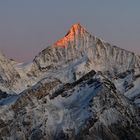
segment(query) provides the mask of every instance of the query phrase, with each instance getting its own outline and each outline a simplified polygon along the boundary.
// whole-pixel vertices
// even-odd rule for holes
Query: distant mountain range
[[[120,48],[109,43],[97,37],[90,34],[80,23],[75,23],[69,30],[65,36],[57,41],[52,45],[43,50],[35,57],[31,63],[26,64],[22,63],[18,63],[5,57],[1,52],[0,54],[0,139],[9,140],[88,140],[140,140],[140,57],[134,53]]]

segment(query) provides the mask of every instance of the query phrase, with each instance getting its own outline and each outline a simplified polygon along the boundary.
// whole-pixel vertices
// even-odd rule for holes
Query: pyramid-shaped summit
[[[51,46],[42,51],[34,60],[35,62],[39,67],[39,69],[47,69],[48,67],[59,68],[65,67],[69,67],[69,65],[73,65],[75,67],[70,71],[76,71],[76,73],[79,73],[79,77],[87,71],[89,71],[93,69],[97,71],[103,71],[111,73],[113,75],[117,72],[115,71],[123,72],[129,69],[129,70],[133,69],[138,68],[140,67],[140,58],[136,55],[135,54],[110,44],[110,43],[106,42],[99,38],[90,34],[80,23],[77,23],[72,25],[65,36],[57,41]]]
[[[79,23],[76,23],[72,25],[70,29],[69,29],[67,33],[63,38],[59,40],[54,43],[55,46],[66,47],[69,41],[74,41],[77,37],[77,39],[82,37],[85,36],[86,33],[88,33],[84,27]]]
[[[79,23],[75,23],[77,24],[73,24],[66,35],[66,36],[70,34],[76,35],[85,33],[86,32],[87,32],[85,28]]]

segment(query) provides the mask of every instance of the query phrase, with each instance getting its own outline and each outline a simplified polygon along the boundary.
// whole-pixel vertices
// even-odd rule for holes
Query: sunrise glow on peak
[[[65,47],[63,48],[67,47],[67,45],[70,41],[74,41],[74,39],[78,37],[82,37],[87,31],[86,30],[80,23],[75,23],[77,24],[73,24],[65,36],[61,39],[55,42],[57,43],[54,43],[54,47]]]

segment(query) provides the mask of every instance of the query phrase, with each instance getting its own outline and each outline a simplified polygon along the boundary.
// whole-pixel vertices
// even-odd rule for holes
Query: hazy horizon
[[[110,0],[106,1],[101,0],[85,1],[73,1],[75,0],[68,1],[60,0],[62,1],[40,0],[26,0],[22,1],[16,0],[11,1],[9,0],[6,1],[2,0],[0,3],[0,49],[5,55],[18,61],[23,61],[27,62],[32,60],[41,50],[52,44],[57,40],[63,37],[71,26],[73,23],[80,22],[91,34],[101,38],[106,41],[124,49],[136,52],[138,54],[140,54],[140,20],[139,16],[140,10],[140,1],[136,0],[133,1],[129,0],[120,1],[122,0],[114,1]]]

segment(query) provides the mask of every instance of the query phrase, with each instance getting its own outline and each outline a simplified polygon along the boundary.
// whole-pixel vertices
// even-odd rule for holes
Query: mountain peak
[[[67,33],[63,38],[59,40],[54,44],[55,46],[66,47],[69,41],[74,41],[74,39],[80,37],[78,38],[82,37],[85,33],[87,33],[86,29],[79,23],[74,23],[76,24],[73,24]]]
[[[73,31],[77,32],[78,31],[82,31],[80,30],[85,31],[85,29],[80,23],[76,23],[72,25],[69,31],[73,32]]]

